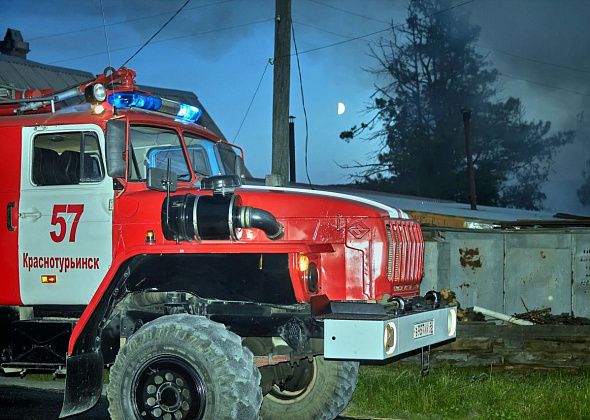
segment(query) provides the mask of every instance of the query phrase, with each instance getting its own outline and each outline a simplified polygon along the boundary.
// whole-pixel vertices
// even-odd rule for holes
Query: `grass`
[[[444,367],[432,368],[429,376],[421,377],[418,368],[392,364],[383,366],[362,366],[358,385],[352,400],[344,415],[365,418],[426,419],[575,419],[590,418],[590,370],[576,371],[553,370],[549,371],[529,370],[509,371],[490,368],[462,368]]]

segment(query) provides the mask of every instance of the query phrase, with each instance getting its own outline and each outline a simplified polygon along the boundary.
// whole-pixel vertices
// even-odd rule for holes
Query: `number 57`
[[[56,231],[51,231],[50,234],[51,239],[55,242],[62,242],[65,237],[67,229],[67,223],[65,218],[58,213],[74,214],[75,216],[73,220],[69,236],[69,242],[75,242],[76,235],[78,224],[84,210],[84,204],[71,204],[67,205],[59,204],[54,205],[51,221],[51,225],[59,227]]]

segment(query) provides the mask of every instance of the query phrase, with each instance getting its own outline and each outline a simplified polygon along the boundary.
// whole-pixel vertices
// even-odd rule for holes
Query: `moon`
[[[340,102],[339,102],[337,106],[337,113],[338,115],[342,115],[345,112],[346,108],[344,103]]]

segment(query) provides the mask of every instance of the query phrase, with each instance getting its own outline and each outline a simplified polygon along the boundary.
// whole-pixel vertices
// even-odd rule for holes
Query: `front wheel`
[[[115,420],[182,420],[205,419],[257,419],[262,397],[259,386],[260,374],[254,366],[252,353],[242,345],[240,337],[226,330],[224,326],[202,317],[182,314],[164,316],[146,324],[136,332],[120,350],[111,369],[107,393],[111,418]]]
[[[320,356],[316,356],[312,361],[302,360],[297,367],[289,368],[282,367],[283,377],[280,384],[275,384],[268,394],[264,397],[261,409],[261,417],[266,420],[277,419],[296,418],[300,420],[332,420],[345,409],[353,395],[358,379],[358,362],[329,361]]]

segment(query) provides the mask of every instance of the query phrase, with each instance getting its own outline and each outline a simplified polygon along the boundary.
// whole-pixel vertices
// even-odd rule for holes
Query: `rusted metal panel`
[[[498,311],[503,310],[503,235],[492,233],[475,235],[463,234],[455,235],[450,240],[450,279],[451,289],[456,292],[457,298],[463,307],[471,307],[477,305]]]
[[[573,253],[573,259],[572,270],[573,274],[572,289],[572,311],[577,316],[586,317],[590,317],[590,233],[572,233]]]
[[[489,232],[485,233],[468,231],[443,231],[435,241],[427,243],[425,250],[425,284],[422,288],[423,293],[427,287],[431,289],[439,290],[443,288],[449,288],[455,291],[458,300],[463,307],[471,307],[477,305],[498,311],[503,311],[503,234],[498,232]]]
[[[505,293],[505,304],[504,311],[509,314],[526,312],[525,304],[529,310],[545,307],[550,307],[553,314],[570,313],[572,307],[571,286],[572,278],[571,263],[572,259],[571,244],[571,234],[566,232],[558,233],[524,233],[517,232],[506,234],[506,247],[504,287]]]
[[[526,312],[523,301],[529,310],[550,307],[553,314],[569,313],[575,316],[590,318],[590,229],[568,229],[550,229],[503,231],[483,231],[448,229],[429,229],[425,236],[429,238],[425,250],[425,277],[422,287],[422,292],[433,289],[450,288],[456,292],[457,298],[463,307],[480,306],[510,314]]]

